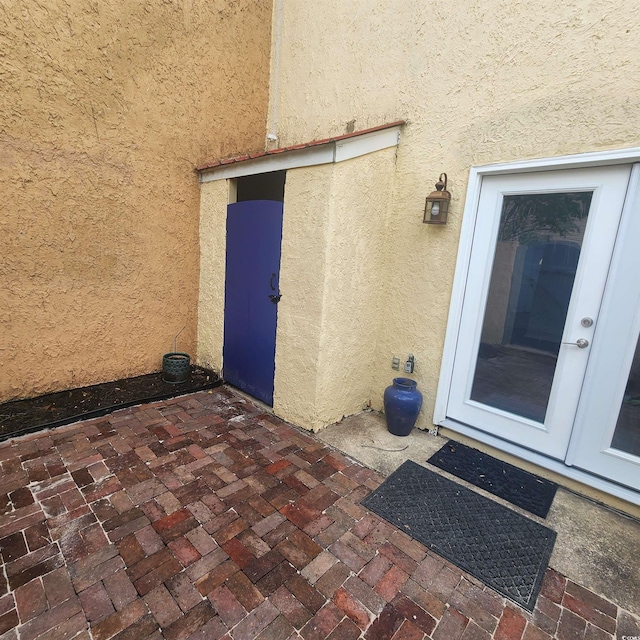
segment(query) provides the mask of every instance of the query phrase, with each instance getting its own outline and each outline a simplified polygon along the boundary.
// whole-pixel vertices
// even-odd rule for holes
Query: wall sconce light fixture
[[[438,181],[435,185],[436,189],[426,199],[423,222],[429,224],[446,224],[451,195],[447,188],[447,173],[442,173],[439,177]]]

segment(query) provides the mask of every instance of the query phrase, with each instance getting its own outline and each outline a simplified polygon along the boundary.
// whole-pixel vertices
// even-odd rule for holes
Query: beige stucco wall
[[[271,0],[147,0],[143,2],[52,0],[25,3],[9,0],[0,12],[0,183],[2,255],[0,268],[0,401],[157,370],[163,353],[171,349],[174,335],[186,324],[178,349],[195,352],[199,261],[198,230],[199,185],[193,167],[209,159],[262,148],[264,140],[269,64]]]
[[[283,297],[278,305],[278,316],[274,389],[274,411],[281,417],[311,429],[321,425],[318,415],[318,369],[322,340],[322,317],[323,311],[327,244],[333,196],[332,184],[335,165],[323,165],[315,167],[295,169],[287,172],[285,191],[279,286]]]
[[[634,1],[624,0],[513,3],[500,0],[468,0],[458,3],[372,0],[307,2],[303,0],[280,1],[282,16],[277,83],[272,77],[269,130],[278,134],[277,146],[285,146],[406,118],[407,122],[398,150],[386,254],[382,298],[378,303],[383,310],[374,369],[373,406],[380,409],[383,390],[393,375],[390,365],[392,356],[416,355],[416,377],[425,399],[419,425],[427,428],[431,425],[468,176],[469,166],[637,145],[640,117],[636,97],[640,92],[640,38]],[[421,223],[424,201],[441,171],[447,171],[453,197],[448,225],[435,228]],[[319,375],[322,380],[334,374],[327,358]]]
[[[393,250],[387,243],[394,223],[389,206],[393,193],[395,174],[395,147],[335,165],[331,226],[329,230],[323,320],[323,342],[319,364],[320,392],[323,410],[319,415],[323,426],[371,405],[372,397],[376,395],[374,372],[376,368],[380,338],[388,316],[384,291]]]
[[[372,392],[374,366],[377,358],[379,328],[385,315],[381,294],[384,283],[387,256],[385,245],[390,223],[388,203],[393,189],[395,149],[391,148],[339,163],[288,171],[286,184],[280,284],[283,297],[278,310],[274,412],[304,427],[317,429],[369,406]]]
[[[225,274],[226,250],[226,218],[227,206],[230,202],[229,181],[221,180],[201,184],[200,219],[200,267],[198,313],[198,334],[197,357],[199,363],[220,373],[222,369],[222,359],[224,320]]]

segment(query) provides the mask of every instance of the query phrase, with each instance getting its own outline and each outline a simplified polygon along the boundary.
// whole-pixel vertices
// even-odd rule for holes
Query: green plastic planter
[[[187,353],[174,352],[163,355],[163,380],[172,384],[178,384],[187,381],[190,375],[190,357]]]

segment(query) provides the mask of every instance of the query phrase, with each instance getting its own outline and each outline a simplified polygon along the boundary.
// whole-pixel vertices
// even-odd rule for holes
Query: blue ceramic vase
[[[422,394],[417,388],[417,383],[413,380],[406,378],[393,378],[393,384],[385,389],[384,396],[384,408],[388,431],[397,436],[408,436],[415,425],[422,403]]]

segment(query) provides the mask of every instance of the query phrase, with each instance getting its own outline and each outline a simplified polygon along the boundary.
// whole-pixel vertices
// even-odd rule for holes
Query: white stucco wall
[[[306,2],[302,0],[275,3],[274,11],[282,10],[277,81],[272,76],[269,130],[278,134],[277,146],[291,145],[401,119],[407,120],[396,157],[383,271],[376,275],[383,279],[376,314],[380,320],[373,369],[372,405],[380,409],[383,390],[392,379],[391,359],[394,354],[404,360],[409,353],[416,355],[415,377],[426,399],[418,425],[424,428],[431,425],[469,168],[476,165],[637,145],[640,116],[636,99],[640,92],[640,33],[635,2],[624,0],[513,3],[502,0],[468,0],[458,3],[374,0]],[[421,224],[424,200],[442,171],[448,172],[452,201],[449,222],[444,228]],[[332,367],[336,354],[324,348],[319,345],[320,385],[331,386],[343,371]],[[340,254],[324,254],[327,273],[339,272]],[[339,335],[338,324],[326,316],[321,335]],[[361,242],[372,246],[375,229],[363,227]],[[342,345],[345,357],[358,353],[355,340]],[[348,201],[348,188],[338,196],[332,191],[333,207],[341,208],[336,198]],[[328,223],[324,232],[339,230]]]

